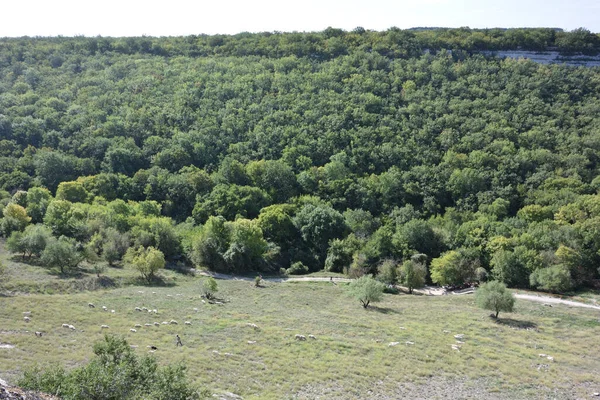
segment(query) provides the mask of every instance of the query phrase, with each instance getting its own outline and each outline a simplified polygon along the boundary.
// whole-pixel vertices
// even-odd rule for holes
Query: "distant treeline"
[[[358,27],[350,32],[329,27],[323,31],[306,33],[290,32],[241,33],[234,35],[193,35],[182,37],[130,37],[122,38],[100,37],[8,38],[0,39],[0,67],[25,60],[29,57],[45,60],[53,65],[60,64],[61,55],[77,53],[86,56],[105,53],[134,54],[148,54],[171,57],[177,56],[201,57],[218,55],[223,56],[260,56],[276,58],[294,55],[319,60],[326,60],[357,51],[374,52],[390,58],[404,58],[418,56],[424,51],[437,51],[442,49],[461,50],[469,52],[519,49],[534,51],[556,50],[564,54],[582,53],[588,55],[594,55],[600,53],[600,36],[582,28],[567,32],[553,28],[485,29],[456,28],[416,29],[403,30],[392,27],[386,31],[371,31]]]

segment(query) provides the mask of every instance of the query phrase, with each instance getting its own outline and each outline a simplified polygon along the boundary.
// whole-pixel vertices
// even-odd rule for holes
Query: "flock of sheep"
[[[167,321],[141,324],[136,324],[128,330],[133,333],[136,333],[139,328],[146,327],[150,327],[154,326],[158,327],[161,325],[178,325],[177,321],[173,319]],[[152,315],[158,315],[158,309],[150,309],[146,307],[135,307],[134,310],[141,313],[145,312]],[[315,336],[311,334],[307,336],[299,334],[296,334],[294,339],[298,341],[306,341],[307,339],[316,340]],[[24,322],[29,323],[32,319],[32,311],[27,311],[23,313]],[[75,331],[76,329],[74,325],[66,323],[63,323],[61,327]],[[115,313],[116,311],[105,306],[99,307],[105,312]],[[253,323],[245,324],[255,330],[260,330],[259,326]],[[110,325],[103,324],[99,326],[101,330],[110,329]],[[88,308],[95,309],[96,305],[92,303],[88,303]],[[39,337],[43,336],[43,332],[36,331],[35,335]],[[192,321],[184,321],[184,325],[192,325]],[[148,346],[152,352],[156,350],[156,346]],[[255,341],[248,341],[249,345],[257,342]],[[193,311],[198,312],[198,308],[194,308]],[[172,295],[167,295],[168,297],[172,297]]]

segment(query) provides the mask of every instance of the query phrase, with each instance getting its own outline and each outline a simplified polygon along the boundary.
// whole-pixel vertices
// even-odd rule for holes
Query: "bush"
[[[491,310],[495,312],[495,318],[497,318],[500,311],[512,312],[514,307],[515,299],[513,295],[508,291],[503,283],[496,281],[491,281],[480,286],[475,293],[475,297],[476,303],[479,307],[487,310]]]
[[[179,365],[160,368],[155,358],[147,356],[138,357],[125,339],[106,335],[104,340],[95,344],[94,349],[95,357],[85,366],[68,371],[59,366],[52,367],[44,371],[39,368],[34,368],[25,372],[22,378],[18,381],[18,385],[26,389],[55,394],[61,398],[70,400],[139,399],[143,398],[183,400],[192,399],[198,399],[207,393],[201,393],[187,381],[185,366]]]
[[[204,281],[202,285],[202,291],[204,296],[208,299],[212,299],[214,298],[214,294],[218,291],[218,286],[217,281],[212,277],[210,277]]]
[[[299,261],[294,263],[286,270],[286,274],[291,275],[300,275],[309,273],[309,268],[301,262]]]
[[[551,292],[564,292],[569,290],[573,287],[573,283],[570,272],[564,265],[556,265],[546,268],[542,268],[535,271],[530,275],[530,283],[532,287]]]

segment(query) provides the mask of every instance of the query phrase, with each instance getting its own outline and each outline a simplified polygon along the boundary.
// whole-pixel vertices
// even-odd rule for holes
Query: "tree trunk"
[[[496,310],[495,317],[497,319],[499,314],[499,310]]]

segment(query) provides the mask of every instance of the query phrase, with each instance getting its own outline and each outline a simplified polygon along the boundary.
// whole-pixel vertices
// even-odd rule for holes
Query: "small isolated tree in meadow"
[[[210,277],[204,281],[202,285],[202,287],[203,295],[209,300],[214,298],[214,294],[218,291],[218,286],[217,281],[212,277]]]
[[[490,281],[480,286],[475,293],[476,304],[481,308],[495,312],[494,318],[497,318],[500,311],[512,312],[514,307],[515,299],[511,292],[508,291],[504,283],[496,281]]]
[[[351,282],[349,286],[349,294],[353,297],[359,300],[362,304],[363,308],[367,308],[371,302],[377,302],[381,301],[385,287],[385,285],[368,275],[365,275]]]
[[[165,261],[164,254],[159,250],[153,247],[145,248],[141,247],[137,249],[129,248],[125,256],[126,261],[135,268],[146,281],[150,282],[155,278],[157,271],[165,267]]]

